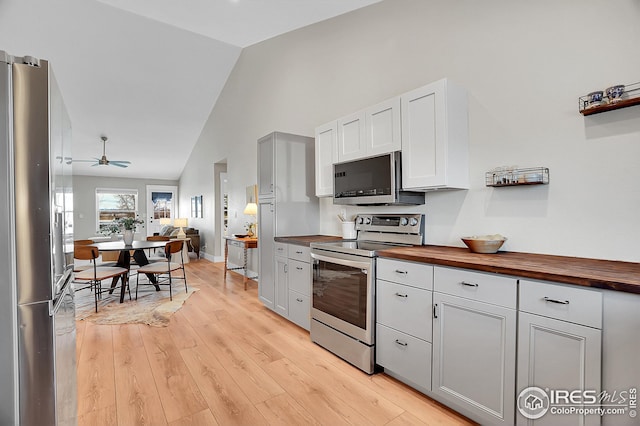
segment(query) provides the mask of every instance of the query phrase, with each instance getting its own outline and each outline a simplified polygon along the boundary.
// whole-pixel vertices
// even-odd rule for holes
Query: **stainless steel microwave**
[[[334,204],[359,205],[416,205],[425,203],[425,192],[402,191],[401,151],[397,151],[388,154],[352,161],[334,164]]]

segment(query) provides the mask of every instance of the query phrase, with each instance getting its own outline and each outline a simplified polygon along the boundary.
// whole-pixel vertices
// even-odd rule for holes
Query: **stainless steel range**
[[[311,244],[311,255],[313,262],[313,285],[311,315],[311,340],[329,350],[369,374],[374,373],[375,357],[375,259],[379,250],[401,245],[424,245],[424,216],[420,214],[361,214],[356,217],[357,240]]]

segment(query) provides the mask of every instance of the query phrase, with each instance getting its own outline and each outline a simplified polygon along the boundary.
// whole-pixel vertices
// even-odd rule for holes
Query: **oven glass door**
[[[374,292],[372,282],[374,260],[369,258],[345,255],[339,255],[343,258],[336,258],[331,255],[321,255],[313,253],[313,278],[312,317],[357,339],[369,344],[373,344],[373,308]]]

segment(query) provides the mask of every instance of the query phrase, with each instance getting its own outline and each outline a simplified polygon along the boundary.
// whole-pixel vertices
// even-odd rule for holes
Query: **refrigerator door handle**
[[[60,307],[64,302],[64,299],[67,293],[71,291],[71,286],[70,282],[73,270],[69,269],[65,271],[64,284],[62,285],[62,289],[58,295],[57,300],[49,300],[49,314],[53,317],[58,311]]]

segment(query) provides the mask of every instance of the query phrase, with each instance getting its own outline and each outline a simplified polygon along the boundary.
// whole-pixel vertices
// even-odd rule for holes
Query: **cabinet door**
[[[275,135],[272,134],[264,137],[258,140],[258,185],[259,199],[264,197],[268,198],[273,197],[274,193],[274,151]]]
[[[274,259],[274,239],[275,217],[275,207],[273,201],[266,202],[260,202],[258,206],[258,239],[260,243],[258,244],[259,264],[259,275],[258,288],[259,298],[266,307],[274,309],[275,294]]]
[[[337,141],[337,121],[332,122],[318,127],[316,130],[315,155],[316,171],[316,197],[326,197],[333,196],[333,163],[337,162],[337,154],[338,150]]]
[[[444,185],[446,142],[443,132],[446,125],[444,102],[444,83],[440,81],[402,95],[402,175],[404,188],[414,188],[434,186]]]
[[[301,327],[307,330],[310,330],[310,297],[302,294],[294,290],[289,290],[289,320]]]
[[[601,365],[601,330],[541,316],[520,312],[518,336],[517,390],[519,392],[528,387],[536,387],[553,390],[593,390],[600,391]],[[550,412],[535,420],[528,419],[518,412],[517,417],[517,425],[600,425],[600,415],[555,415]]]
[[[439,293],[434,293],[433,346],[433,367],[432,390],[443,402],[482,424],[497,424],[512,425],[514,420],[516,345],[516,310]]]
[[[275,311],[286,318],[288,315],[288,300],[289,296],[288,281],[288,259],[276,256],[275,261]]]
[[[365,132],[366,156],[378,155],[401,150],[401,131],[400,108],[400,97],[392,98],[367,109],[365,113],[365,118],[366,134]]]
[[[338,120],[337,124],[338,128],[338,162],[358,159],[366,156],[365,139],[365,113],[362,111]]]
[[[403,189],[469,188],[468,143],[468,121],[466,92],[444,79],[405,94],[401,96],[402,146],[402,169]]]

